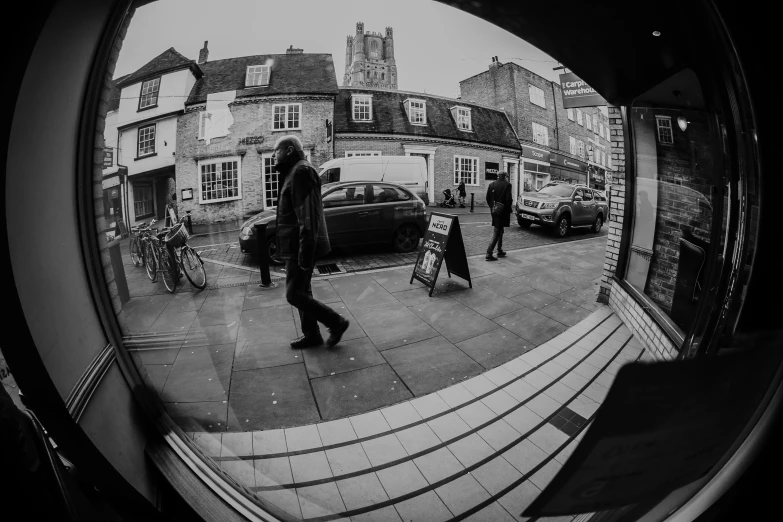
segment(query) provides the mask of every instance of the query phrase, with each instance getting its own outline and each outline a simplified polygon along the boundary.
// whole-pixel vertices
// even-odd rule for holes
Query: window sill
[[[153,153],[152,153],[141,156],[134,158],[134,161],[138,161],[144,159],[152,157],[157,156],[157,152]]]
[[[205,201],[199,200],[199,204],[201,205],[205,205],[218,203],[222,203],[240,200],[242,199],[242,198],[241,194],[240,196],[230,198],[226,198],[217,200],[211,200]]]
[[[350,120],[354,123],[375,123],[375,120]]]
[[[473,133],[472,129],[464,129],[458,128],[459,131],[464,132]]]
[[[142,108],[137,109],[137,113],[157,108],[158,106],[158,104],[154,104],[156,105],[149,106]]]
[[[272,129],[271,132],[281,132],[296,131],[300,131],[303,129],[300,127],[296,128],[292,128],[276,129]]]

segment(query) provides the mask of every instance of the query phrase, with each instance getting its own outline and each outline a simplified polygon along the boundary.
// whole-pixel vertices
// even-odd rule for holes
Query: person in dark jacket
[[[286,261],[286,296],[288,303],[299,310],[303,335],[290,343],[292,348],[303,348],[322,344],[323,340],[317,322],[324,324],[331,332],[326,344],[330,347],[337,345],[350,323],[332,309],[313,298],[311,282],[315,261],[329,253],[330,247],[321,197],[321,183],[315,169],[306,161],[301,142],[296,136],[283,136],[276,141],[274,152],[275,167],[282,179],[277,204],[276,229],[279,257]]]
[[[501,170],[498,174],[498,179],[490,184],[486,196],[486,200],[491,212],[495,202],[503,203],[503,211],[499,214],[492,213],[493,236],[488,248],[486,256],[486,261],[496,261],[497,257],[493,256],[493,250],[497,244],[498,257],[505,257],[506,253],[502,249],[502,241],[505,227],[509,227],[513,201],[511,191],[511,185],[508,181],[508,173]]]
[[[465,208],[466,190],[464,181],[461,180],[457,189],[460,206],[460,208]]]

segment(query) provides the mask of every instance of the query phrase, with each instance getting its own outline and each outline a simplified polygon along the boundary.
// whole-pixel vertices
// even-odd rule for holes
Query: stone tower
[[[356,25],[356,34],[347,36],[346,53],[346,67],[342,86],[351,87],[364,87],[390,89],[397,89],[397,71],[394,56],[393,28],[387,27],[384,35],[372,32],[365,33],[363,23],[359,21]]]

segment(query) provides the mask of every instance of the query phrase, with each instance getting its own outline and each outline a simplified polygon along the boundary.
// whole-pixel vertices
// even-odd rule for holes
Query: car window
[[[399,188],[388,185],[373,185],[373,203],[380,203],[396,201],[403,201],[410,200],[411,198],[410,194]]]
[[[583,200],[584,198],[584,190],[582,189],[577,189],[575,194],[573,195],[581,197]]]
[[[322,200],[325,208],[329,208],[359,205],[364,204],[365,185],[351,185],[338,188],[324,195]]]
[[[553,185],[547,185],[540,189],[538,192],[542,194],[549,194],[560,197],[568,197],[572,194],[573,187],[569,185],[551,184]]]
[[[338,182],[340,181],[340,167],[328,169],[321,174],[320,177],[322,184]]]
[[[584,190],[584,199],[587,200],[593,200],[592,190]]]

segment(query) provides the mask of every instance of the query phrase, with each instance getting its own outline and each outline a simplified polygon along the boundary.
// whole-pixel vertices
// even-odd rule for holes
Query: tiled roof
[[[356,88],[358,89],[341,89],[336,101],[334,114],[335,124],[335,132],[352,133],[370,133],[426,136],[477,142],[519,149],[520,145],[512,127],[505,114],[501,111],[466,102],[418,93]],[[372,122],[356,122],[352,120],[351,94],[372,94]],[[427,126],[411,125],[403,102],[409,98],[426,100]],[[450,109],[455,106],[471,108],[472,133],[459,130]]]
[[[121,90],[118,86],[122,81],[126,79],[129,75],[125,75],[111,81],[111,84],[109,94],[109,102],[108,111],[114,111],[118,110],[120,104],[120,100]]]
[[[188,67],[192,69],[194,74],[197,78],[201,75],[201,70],[196,62],[187,58],[178,52],[172,47],[162,53],[136,71],[129,75],[119,84],[120,88],[136,83],[150,77],[168,71]]]
[[[333,60],[331,54],[282,54],[260,55],[210,61],[201,65],[204,75],[194,86],[185,105],[205,102],[208,94],[235,90],[237,98],[262,95],[285,94],[337,94],[339,90],[337,83]],[[271,64],[269,86],[245,88],[246,67],[254,65],[264,65]]]

